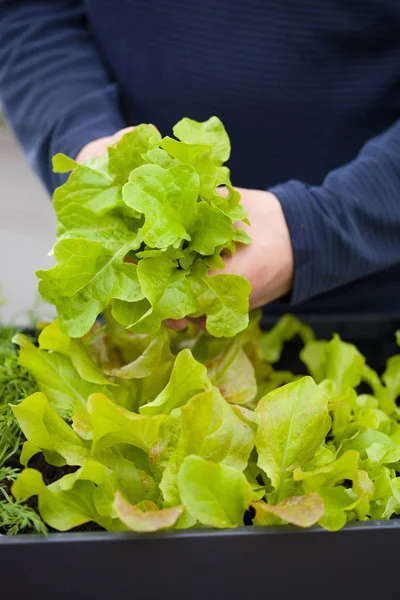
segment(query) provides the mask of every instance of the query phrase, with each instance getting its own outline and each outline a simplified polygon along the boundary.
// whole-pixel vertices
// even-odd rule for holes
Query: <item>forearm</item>
[[[50,192],[60,182],[51,169],[51,158],[57,151],[75,156],[84,145],[95,138],[110,135],[125,125],[119,107],[118,91],[91,40],[86,27],[83,3],[79,0],[10,0],[0,3],[0,99],[10,122],[32,165]]]
[[[400,121],[388,131],[367,143],[354,161],[330,173],[320,187],[309,186],[298,181],[291,181],[275,187],[271,191],[280,199],[290,231],[294,253],[295,275],[291,301],[296,304],[316,295],[326,292],[400,263]]]

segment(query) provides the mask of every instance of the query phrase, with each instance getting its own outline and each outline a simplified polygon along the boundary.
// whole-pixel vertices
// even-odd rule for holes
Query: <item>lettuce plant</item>
[[[82,340],[66,336],[57,320],[42,330],[37,348],[20,334],[14,339],[20,346],[20,364],[34,375],[39,390],[12,408],[26,439],[21,456],[25,469],[11,488],[18,501],[37,495],[40,515],[49,527],[65,531],[91,521],[110,531],[131,530],[139,532],[196,527],[233,528],[250,521],[261,526],[289,523],[303,528],[317,524],[329,530],[338,530],[351,520],[388,519],[400,512],[400,414],[395,401],[400,393],[400,357],[391,357],[381,379],[365,362],[358,350],[335,335],[331,341],[315,340],[310,329],[287,315],[270,332],[261,332],[258,323],[259,313],[252,314],[248,328],[232,338],[217,338],[192,326],[183,332],[168,331],[163,325],[157,334],[135,333],[121,326],[108,311],[105,324],[98,323]],[[279,360],[285,341],[300,333],[304,343],[301,358],[311,374],[282,385],[274,364]],[[42,452],[47,462],[61,469],[66,465],[76,469],[46,486],[40,472],[29,467],[30,458]],[[370,393],[358,393],[361,381],[370,386]]]
[[[246,214],[240,203],[240,195],[231,185],[229,171],[223,164],[230,156],[230,141],[222,124],[216,116],[203,123],[184,118],[173,129],[176,139],[161,136],[153,126],[141,125],[125,135],[117,145],[109,147],[107,156],[79,165],[65,155],[55,155],[53,162],[57,172],[73,171],[66,183],[54,192],[54,205],[57,215],[57,241],[53,249],[57,265],[46,271],[39,271],[39,289],[43,298],[56,306],[62,330],[71,337],[79,338],[89,331],[99,314],[110,307],[116,320],[135,333],[157,333],[164,319],[206,315],[208,331],[217,337],[231,337],[245,328],[248,322],[248,296],[251,288],[246,280],[236,275],[221,274],[210,278],[208,269],[224,267],[221,252],[235,252],[236,242],[248,243],[249,239],[242,229],[233,227],[235,222],[246,219]],[[227,193],[223,196],[216,190],[223,185]]]

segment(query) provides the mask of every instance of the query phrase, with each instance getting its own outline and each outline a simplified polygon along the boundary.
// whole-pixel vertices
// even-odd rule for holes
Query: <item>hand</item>
[[[127,133],[135,128],[131,126],[120,130],[111,136],[104,137],[96,139],[90,142],[83,147],[80,151],[76,157],[76,162],[81,164],[91,159],[101,157],[106,153],[108,146],[115,144]]]
[[[288,293],[291,289],[294,270],[294,262],[293,253],[289,231],[280,202],[274,195],[267,191],[243,189],[237,188],[242,197],[241,202],[247,212],[251,226],[239,222],[239,225],[252,237],[252,243],[248,245],[241,245],[234,256],[230,256],[224,259],[226,267],[220,273],[240,275],[248,280],[253,288],[250,297],[250,308],[256,308],[268,303]]]

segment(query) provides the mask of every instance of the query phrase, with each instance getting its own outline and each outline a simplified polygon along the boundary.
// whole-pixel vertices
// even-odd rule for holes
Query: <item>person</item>
[[[265,305],[268,313],[400,313],[400,3],[396,0],[288,0],[219,0],[146,0],[0,0],[0,100],[30,162],[50,192],[60,183],[59,176],[51,172],[51,156],[61,151],[82,161],[104,152],[108,144],[118,139],[126,128],[142,122],[154,124],[165,135],[183,115],[202,121],[214,114],[222,119],[232,140],[233,153],[230,165],[233,183],[239,186],[250,220],[253,243],[228,260],[227,270],[247,277],[252,285],[251,306]]]

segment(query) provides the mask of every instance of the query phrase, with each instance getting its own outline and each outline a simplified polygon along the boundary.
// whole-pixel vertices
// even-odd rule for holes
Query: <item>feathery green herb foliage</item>
[[[13,332],[11,328],[0,329],[0,447],[0,467],[20,448],[22,434],[14,416],[10,405],[16,405],[27,396],[31,394],[37,390],[36,382],[30,373],[19,364],[16,346],[11,341]]]
[[[0,331],[0,530],[9,535],[30,531],[38,533],[46,533],[47,529],[37,512],[22,501],[15,501],[8,491],[12,483],[18,477],[20,470],[6,466],[8,460],[20,450],[23,439],[23,434],[14,415],[11,405],[16,405],[29,395],[37,390],[36,382],[27,370],[20,365],[18,359],[17,348],[11,341],[14,332],[12,328],[2,327]]]
[[[21,501],[17,501],[13,499],[8,490],[7,482],[10,484],[16,480],[20,472],[19,469],[13,469],[9,467],[0,467],[0,530],[4,532],[8,535],[15,535],[19,533],[32,532],[43,534],[47,534],[47,528],[38,514],[34,509],[26,505]]]

